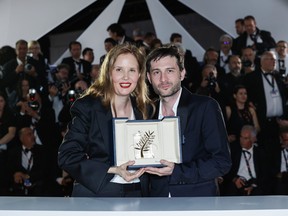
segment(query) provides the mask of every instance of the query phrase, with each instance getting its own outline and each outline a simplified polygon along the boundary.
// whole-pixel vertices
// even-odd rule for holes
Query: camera
[[[245,180],[247,179],[243,177],[240,178],[245,182],[244,188],[253,187],[257,187],[257,180],[254,178],[250,178],[249,180]]]
[[[27,72],[31,71],[33,66],[31,64],[27,63],[24,65],[24,71]]]
[[[28,92],[29,97],[28,106],[35,111],[37,111],[39,109],[40,105],[38,101],[36,101],[36,93],[37,93],[36,89],[29,89],[29,94]]]
[[[53,83],[51,84],[54,85],[58,90],[60,93],[63,89],[63,87],[66,83],[67,84],[69,83],[66,81],[61,81],[57,80]]]
[[[215,89],[217,81],[216,77],[215,77],[213,72],[210,72],[208,77],[206,79],[208,82],[208,87],[211,89]]]
[[[76,99],[80,97],[83,92],[83,90],[79,89],[75,89],[77,90],[69,90],[67,95],[68,101],[67,99],[68,104],[69,104],[71,105]]]
[[[242,66],[245,67],[251,67],[252,66],[252,62],[249,60],[243,60],[242,62]]]
[[[283,78],[285,81],[287,77],[286,72],[286,67],[280,67],[279,69],[279,73],[282,79]]]

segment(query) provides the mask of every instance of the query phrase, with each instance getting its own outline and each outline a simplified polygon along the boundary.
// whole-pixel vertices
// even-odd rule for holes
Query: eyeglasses
[[[282,46],[280,45],[276,47],[281,48],[283,48],[284,49],[288,47],[283,45],[284,46]]]
[[[229,41],[222,41],[221,44],[228,45],[232,42]]]

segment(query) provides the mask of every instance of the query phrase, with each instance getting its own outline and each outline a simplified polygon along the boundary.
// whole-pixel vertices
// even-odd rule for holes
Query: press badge
[[[272,89],[270,92],[272,98],[279,97],[279,91],[276,89]]]

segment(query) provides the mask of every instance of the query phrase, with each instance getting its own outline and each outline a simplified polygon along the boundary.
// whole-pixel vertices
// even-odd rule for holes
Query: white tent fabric
[[[146,0],[149,10],[150,14],[152,18],[157,37],[161,39],[163,43],[164,42],[168,42],[170,37],[172,33],[180,33],[182,36],[182,41],[183,45],[186,49],[190,49],[194,54],[196,54],[197,59],[201,59],[203,57],[204,51],[204,50],[191,36],[181,25],[169,12],[159,1],[151,0]]]
[[[0,47],[6,45],[14,46],[15,42],[20,39],[31,40],[40,38],[48,32],[97,0],[48,0],[27,0],[23,1],[17,0],[0,0],[0,25],[1,29],[0,40]],[[255,17],[259,28],[267,30],[271,32],[276,41],[281,40],[288,40],[288,22],[288,0],[240,0],[236,1],[226,0],[219,0],[215,1],[207,0],[177,0],[182,3],[207,19],[212,23],[231,35],[235,37],[234,21],[238,18],[251,14]],[[88,46],[93,48],[96,54],[95,61],[98,62],[100,55],[105,53],[103,42],[108,35],[106,29],[112,22],[117,22],[125,2],[124,0],[113,0],[108,6],[88,28],[82,34],[78,39],[84,47]],[[158,0],[147,0],[157,35],[163,42],[167,42],[169,37],[172,32],[177,32],[182,34],[185,47],[192,50],[198,58],[203,52],[203,49],[174,18]],[[61,57],[68,55],[66,51]]]
[[[75,0],[48,0],[50,1],[44,0],[0,0],[0,25],[1,29],[0,40],[0,48],[4,45],[9,45],[14,47],[16,41],[20,39],[24,39],[28,41],[37,39],[41,37],[57,26],[77,13],[95,1],[96,0],[85,0],[81,1]]]
[[[106,53],[105,49],[104,48],[104,39],[108,37],[109,37],[107,32],[106,30],[109,25],[113,23],[117,23],[123,7],[125,2],[125,0],[119,0],[115,1],[112,1],[111,3],[85,31],[78,37],[77,41],[81,42],[82,46],[82,48],[89,47],[98,52],[94,52],[95,58],[94,62],[98,63],[101,56]],[[55,62],[55,64],[59,64],[61,62],[62,58],[69,56],[69,50],[67,49],[63,55]]]

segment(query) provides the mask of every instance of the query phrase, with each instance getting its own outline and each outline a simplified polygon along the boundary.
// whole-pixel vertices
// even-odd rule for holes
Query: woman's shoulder
[[[73,104],[71,108],[80,108],[80,107],[84,109],[93,109],[91,108],[95,109],[95,107],[101,107],[99,106],[103,107],[102,106],[101,98],[99,97],[94,97],[90,95],[85,95],[85,96],[78,98]]]

